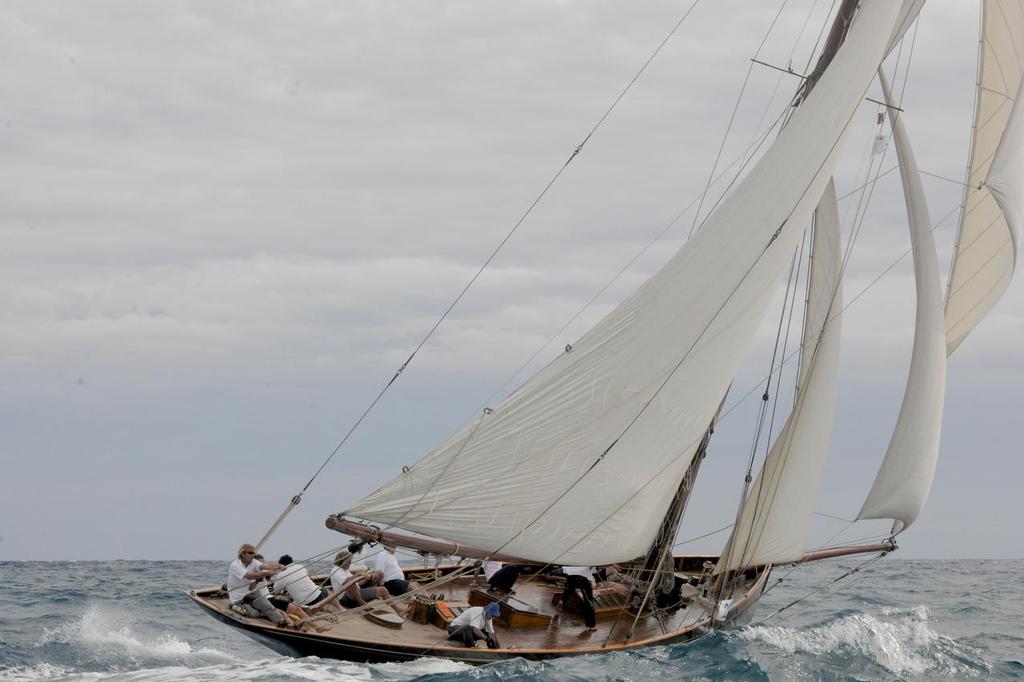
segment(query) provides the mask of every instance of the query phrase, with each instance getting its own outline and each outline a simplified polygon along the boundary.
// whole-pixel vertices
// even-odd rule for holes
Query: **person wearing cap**
[[[500,605],[496,602],[490,602],[484,607],[471,607],[465,610],[448,624],[448,640],[460,642],[467,647],[475,647],[478,640],[485,640],[488,648],[492,649],[501,648],[493,628],[492,619],[500,615]]]
[[[261,581],[274,575],[276,571],[265,567],[255,559],[256,553],[254,546],[247,543],[239,547],[236,558],[228,567],[227,589],[231,608],[237,612],[248,617],[265,617],[278,626],[287,626],[288,621],[283,614],[270,603],[267,591]]]
[[[349,609],[364,605],[368,602],[377,599],[388,600],[392,596],[386,587],[369,585],[374,579],[374,572],[366,571],[350,571],[352,556],[350,552],[342,550],[337,553],[334,560],[335,568],[330,575],[332,594],[340,594],[339,604]],[[400,618],[405,616],[395,603],[389,603],[392,609]]]
[[[349,542],[346,549],[351,555],[351,566],[350,570],[354,573],[366,573],[371,579],[369,584],[380,584],[382,577],[381,572],[369,569],[365,560],[360,556],[366,545],[366,540],[355,539]]]
[[[393,595],[398,596],[419,588],[418,583],[408,581],[395,556],[395,546],[383,544],[383,550],[378,553],[375,567],[382,575],[383,586]]]

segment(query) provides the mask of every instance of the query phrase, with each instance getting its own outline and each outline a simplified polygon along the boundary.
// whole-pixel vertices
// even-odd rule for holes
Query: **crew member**
[[[488,648],[493,649],[500,648],[491,620],[500,615],[500,605],[496,602],[490,602],[484,607],[471,607],[465,610],[448,624],[449,640],[460,642],[467,647],[475,647],[478,640],[485,640]]]
[[[418,583],[406,580],[404,572],[401,568],[395,556],[395,545],[383,545],[383,550],[377,555],[376,564],[376,569],[381,572],[383,585],[391,595],[397,596],[419,588]]]
[[[596,630],[596,618],[593,591],[593,584],[594,568],[589,566],[563,566],[562,571],[566,576],[566,584],[562,597],[562,604],[565,605],[569,597],[575,592],[581,602],[587,633]]]

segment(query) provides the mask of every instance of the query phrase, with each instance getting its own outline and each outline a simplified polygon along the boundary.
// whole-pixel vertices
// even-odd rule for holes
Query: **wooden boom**
[[[474,559],[484,559],[508,563],[531,564],[542,564],[542,562],[536,562],[509,555],[489,552],[483,549],[462,545],[457,543],[414,536],[382,529],[362,523],[348,520],[338,514],[326,518],[325,524],[329,529],[371,542],[401,547],[419,552],[448,556],[457,556]]]
[[[891,540],[883,543],[867,545],[859,545],[830,548],[812,551],[805,554],[797,563],[802,563],[857,554],[882,552],[883,554],[897,550],[897,546],[895,542]]]

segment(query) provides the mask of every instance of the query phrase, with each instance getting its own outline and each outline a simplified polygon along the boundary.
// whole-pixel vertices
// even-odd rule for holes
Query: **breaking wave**
[[[882,608],[879,617],[860,612],[849,612],[821,625],[796,628],[781,626],[751,626],[735,632],[732,636],[747,641],[764,643],[787,654],[811,655],[817,657],[859,659],[863,663],[874,664],[895,675],[918,675],[962,677],[975,677],[989,672],[990,668],[977,649],[937,633],[929,627],[929,611],[925,606],[909,609]]]
[[[209,647],[197,647],[156,626],[139,623],[123,612],[115,611],[92,605],[78,618],[52,629],[44,628],[42,636],[35,646],[59,645],[85,651],[109,661],[127,660],[135,663],[151,660],[163,662],[193,658],[227,661],[238,660],[234,655]]]

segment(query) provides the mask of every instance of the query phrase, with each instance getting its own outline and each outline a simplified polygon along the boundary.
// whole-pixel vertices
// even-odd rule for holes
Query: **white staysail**
[[[811,273],[802,349],[803,364],[798,378],[799,392],[796,405],[772,447],[742,506],[735,528],[715,572],[759,564],[788,562],[800,559],[807,547],[812,517],[831,436],[837,395],[840,341],[840,317],[834,314],[842,308],[841,277],[840,223],[834,182],[829,182],[815,212]]]
[[[922,183],[900,113],[893,109],[891,119],[909,220],[916,288],[916,323],[911,364],[902,405],[888,449],[872,488],[857,519],[890,518],[896,521],[896,533],[911,525],[923,507],[930,491],[938,455],[945,386],[946,360],[940,279],[936,251]],[[886,102],[894,106],[888,81],[883,72],[878,70]]]
[[[1007,289],[1014,273],[1022,219],[1021,207],[1024,200],[1024,165],[1020,156],[1024,150],[1024,112],[1016,103],[1024,70],[1024,0],[983,0],[982,5],[980,60],[974,126],[967,184],[945,307],[947,354],[951,353],[987,314]]]
[[[755,334],[806,223],[833,170],[844,133],[883,56],[901,8],[889,0],[868,0],[863,4],[845,44],[825,74],[776,141],[688,243],[664,267],[571,347],[500,405],[345,513],[525,559],[566,564],[597,565],[635,558],[647,552],[672,497]]]

